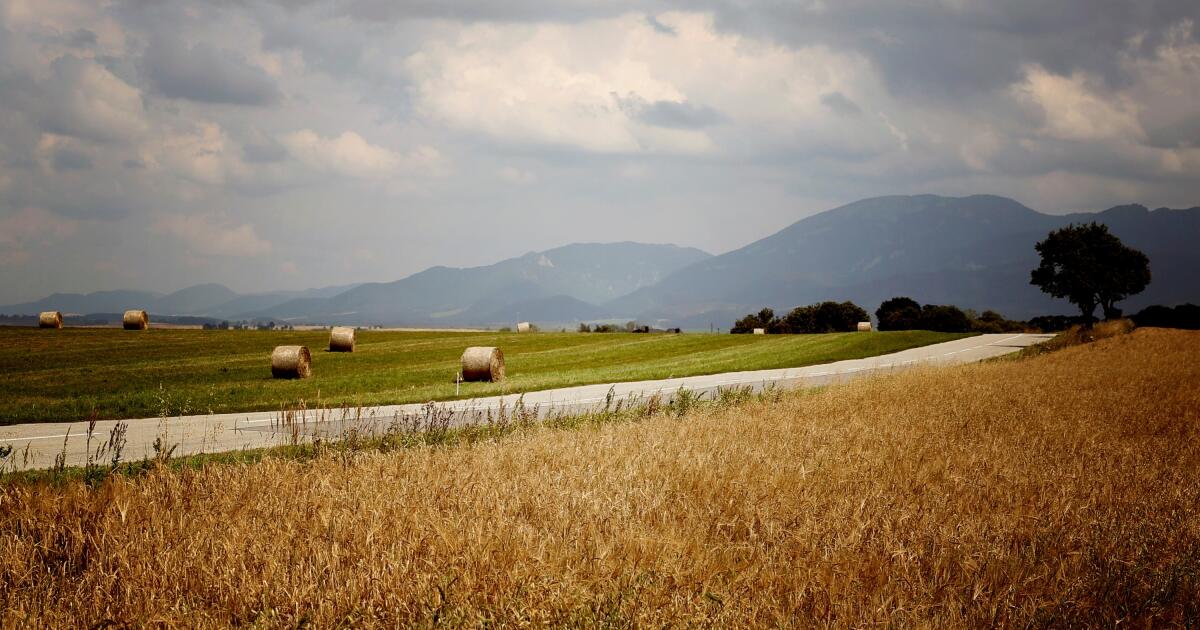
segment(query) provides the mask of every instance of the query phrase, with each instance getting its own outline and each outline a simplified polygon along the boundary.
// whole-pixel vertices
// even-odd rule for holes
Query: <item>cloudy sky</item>
[[[1127,202],[1184,207],[1200,205],[1200,4],[1193,0],[809,0],[722,0],[686,2],[471,0],[213,1],[0,0],[0,304],[56,292],[127,288],[167,291],[214,280],[244,291],[395,279],[434,264],[473,265],[577,241],[673,242],[719,253],[745,244],[815,212],[868,196],[898,193],[1002,193],[1047,213],[1102,208]]]

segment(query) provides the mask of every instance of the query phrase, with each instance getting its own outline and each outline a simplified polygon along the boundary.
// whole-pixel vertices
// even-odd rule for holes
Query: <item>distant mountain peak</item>
[[[1012,199],[993,195],[966,196],[912,195],[864,199],[798,220],[782,230],[737,250],[695,263],[658,283],[608,303],[609,309],[648,320],[668,321],[683,326],[721,322],[761,307],[786,308],[817,301],[850,299],[871,310],[889,296],[909,295],[925,303],[954,303],[965,308],[996,309],[1014,318],[1064,311],[1066,304],[1048,297],[1029,284],[1029,273],[1038,259],[1033,245],[1051,230],[1073,222],[1104,221],[1116,235],[1149,255],[1155,279],[1146,293],[1130,300],[1130,306],[1157,301],[1170,304],[1200,298],[1200,289],[1186,269],[1200,267],[1200,253],[1193,244],[1200,240],[1200,210],[1149,213],[1142,205],[1119,206],[1103,212],[1056,216],[1039,213]]]
[[[495,264],[464,268],[436,266],[392,282],[366,285],[324,300],[299,300],[261,311],[258,315],[291,321],[317,321],[321,322],[462,325],[511,325],[515,316],[534,321],[567,323],[556,318],[602,314],[597,304],[656,283],[674,272],[712,256],[695,248],[627,241],[614,243],[574,243],[499,261]]]
[[[1149,209],[1145,206],[1140,204],[1125,204],[1112,207],[1097,214],[1098,218],[1099,217],[1129,216],[1146,215],[1150,213]]]

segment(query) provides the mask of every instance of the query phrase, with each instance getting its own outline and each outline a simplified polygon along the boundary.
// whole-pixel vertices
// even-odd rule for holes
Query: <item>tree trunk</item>
[[[1111,320],[1118,319],[1122,316],[1122,310],[1115,307],[1115,301],[1108,301],[1101,304],[1105,320],[1107,321]]]
[[[1093,314],[1097,303],[1091,303],[1080,304],[1080,308],[1082,313],[1082,321],[1081,325],[1084,330],[1091,330],[1095,321]]]

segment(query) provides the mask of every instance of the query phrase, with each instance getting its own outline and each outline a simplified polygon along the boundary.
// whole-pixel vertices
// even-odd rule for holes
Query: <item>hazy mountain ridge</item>
[[[595,303],[607,301],[656,282],[693,263],[712,256],[700,250],[672,245],[623,242],[602,244],[592,243],[573,244],[541,252],[534,252],[486,266],[467,268],[434,267],[391,283],[368,283],[322,301],[307,300],[290,302],[262,311],[256,315],[295,321],[323,321],[343,323],[477,325],[513,324],[518,312],[529,313],[531,319],[549,321],[550,312],[602,313]],[[533,307],[555,305],[544,313]]]
[[[712,255],[697,249],[673,245],[621,242],[573,244],[540,252],[533,252],[490,265],[468,268],[433,267],[393,282],[375,283],[301,291],[240,295],[219,284],[201,284],[166,295],[143,292],[101,292],[85,295],[56,295],[32,302],[0,307],[0,313],[32,314],[46,309],[75,313],[118,312],[127,308],[143,308],[160,315],[199,315],[230,319],[270,319],[296,322],[417,325],[510,325],[520,318],[544,321],[569,321],[601,317],[605,310],[595,305],[659,281],[675,271]]]
[[[471,268],[433,267],[396,281],[290,292],[238,295],[220,285],[198,285],[167,295],[120,290],[87,295],[59,294],[28,304],[0,307],[0,313],[33,313],[54,308],[66,312],[116,312],[141,306],[162,314],[285,320],[290,322],[454,326],[498,326],[522,320],[562,325],[585,320],[616,319],[697,328],[728,327],[734,318],[767,305],[779,310],[823,300],[852,300],[870,310],[889,297],[905,294],[924,303],[953,303],[965,308],[995,309],[1012,318],[1073,311],[1065,301],[1052,299],[1029,284],[1029,272],[1039,261],[1033,246],[1051,230],[1072,223],[1103,222],[1126,243],[1145,252],[1151,259],[1153,281],[1147,291],[1121,304],[1129,311],[1151,303],[1200,302],[1200,283],[1194,276],[1200,265],[1200,208],[1150,210],[1137,204],[1117,206],[1102,212],[1047,216],[1006,197],[978,195],[960,198],[918,195],[866,199],[808,217],[749,245],[715,257],[693,248],[632,243],[574,244]]]
[[[1103,212],[1046,216],[1007,198],[983,195],[955,198],[922,195],[868,199],[805,218],[766,238],[679,271],[658,284],[606,304],[611,311],[634,312],[647,321],[665,321],[684,326],[705,327],[711,322],[724,326],[749,309],[770,306],[780,309],[827,299],[852,300],[871,310],[888,297],[905,294],[923,302],[954,303],[966,308],[997,309],[1012,318],[1072,310],[1065,301],[1051,299],[1029,284],[1029,272],[1039,261],[1033,246],[1051,230],[1072,223],[1103,222],[1129,245],[1141,249],[1150,257],[1154,281],[1146,292],[1125,302],[1126,309],[1152,303],[1173,303],[1200,298],[1200,287],[1187,271],[1200,265],[1200,254],[1192,244],[1200,240],[1200,208],[1150,210],[1138,205],[1119,206]]]

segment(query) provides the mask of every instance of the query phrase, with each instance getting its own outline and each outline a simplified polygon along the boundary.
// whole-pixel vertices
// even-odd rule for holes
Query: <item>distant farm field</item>
[[[25,422],[82,420],[95,413],[101,419],[268,410],[304,401],[308,404],[371,406],[454,398],[460,354],[468,346],[500,346],[505,353],[508,377],[504,383],[464,383],[458,396],[464,398],[577,385],[799,366],[867,357],[959,338],[966,335],[919,331],[773,336],[681,334],[492,333],[359,331],[356,353],[327,353],[327,331],[242,331],[75,329],[0,328],[0,425]],[[268,356],[275,345],[304,344],[312,350],[314,377],[301,381],[272,380]]]

